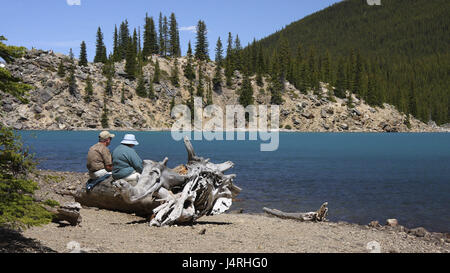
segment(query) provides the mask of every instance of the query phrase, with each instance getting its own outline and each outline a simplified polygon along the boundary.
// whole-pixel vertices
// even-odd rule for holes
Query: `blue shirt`
[[[135,171],[142,174],[143,166],[143,162],[134,149],[122,144],[115,148],[112,154],[113,164],[113,168],[112,175],[115,180],[121,179],[126,177],[130,175]]]

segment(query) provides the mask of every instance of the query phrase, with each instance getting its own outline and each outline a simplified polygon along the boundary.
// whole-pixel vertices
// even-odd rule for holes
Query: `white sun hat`
[[[139,144],[136,140],[135,135],[131,134],[127,134],[123,137],[125,138],[121,141],[121,144],[126,144],[139,145]]]

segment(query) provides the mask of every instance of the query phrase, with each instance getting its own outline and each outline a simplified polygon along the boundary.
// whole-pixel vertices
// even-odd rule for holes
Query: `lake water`
[[[288,212],[297,212],[316,211],[325,200],[329,203],[329,220],[334,221],[347,221],[366,225],[372,220],[378,220],[384,225],[386,218],[397,218],[401,224],[409,228],[422,226],[431,231],[450,232],[450,133],[398,133],[394,134],[352,133],[280,133],[279,150],[272,152],[260,152],[260,141],[192,141],[197,155],[209,158],[214,162],[233,161],[235,166],[229,173],[237,173],[235,184],[243,189],[232,209],[242,209],[249,213],[261,213],[263,207],[275,208]],[[99,132],[93,131],[31,131],[21,131],[25,143],[31,146],[32,150],[40,161],[39,168],[63,171],[85,172],[86,155],[89,147],[95,143]],[[134,132],[141,145],[135,147],[142,159],[162,160],[166,155],[169,159],[168,166],[173,167],[186,162],[187,157],[183,142],[173,140],[169,132]],[[126,132],[114,132],[116,135],[110,147],[111,151],[117,146]]]

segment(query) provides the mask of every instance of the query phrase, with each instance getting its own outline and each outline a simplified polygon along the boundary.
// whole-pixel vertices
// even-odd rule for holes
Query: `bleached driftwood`
[[[189,140],[185,137],[184,141],[188,156],[188,162],[174,169],[170,169],[166,166],[168,159],[158,162],[150,160],[144,160],[143,171],[136,185],[132,185],[125,180],[105,181],[88,193],[84,190],[77,191],[74,198],[83,205],[93,204],[97,207],[144,214],[155,214],[149,225],[160,226],[192,222],[204,215],[211,215],[223,213],[229,209],[232,203],[232,199],[242,190],[233,184],[234,174],[224,175],[225,171],[233,167],[233,163],[229,161],[219,164],[210,163],[208,159],[196,156],[193,148]]]
[[[262,210],[271,215],[285,219],[292,219],[302,221],[324,221],[328,212],[328,207],[327,209],[328,203],[327,202],[323,203],[319,210],[315,212],[299,213],[289,213],[283,212],[279,210],[266,208],[266,207],[262,208],[264,209]]]
[[[75,226],[81,223],[82,219],[81,215],[80,214],[81,205],[79,203],[75,202],[68,202],[56,208],[51,207],[47,206],[44,206],[45,209],[53,214],[53,221],[56,222],[65,221],[69,222],[72,226]]]

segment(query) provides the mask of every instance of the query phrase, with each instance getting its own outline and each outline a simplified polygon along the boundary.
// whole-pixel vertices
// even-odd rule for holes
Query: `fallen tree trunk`
[[[274,209],[270,209],[265,207],[262,210],[269,214],[280,218],[287,219],[292,219],[302,221],[322,221],[326,220],[326,216],[328,212],[328,207],[327,209],[328,204],[326,201],[320,208],[320,209],[315,212],[297,213],[288,213],[278,210]]]
[[[144,215],[155,215],[149,224],[155,226],[161,226],[192,222],[204,215],[220,214],[228,210],[232,203],[232,199],[242,190],[233,184],[235,174],[227,175],[223,173],[234,166],[230,161],[219,164],[210,163],[208,159],[196,156],[193,148],[189,140],[185,137],[184,141],[188,156],[188,162],[174,169],[170,169],[166,166],[168,159],[158,162],[150,160],[144,160],[142,173],[136,185],[131,184],[124,180],[113,181],[109,179],[104,181],[88,192],[83,188],[74,193],[75,200],[83,205]]]

